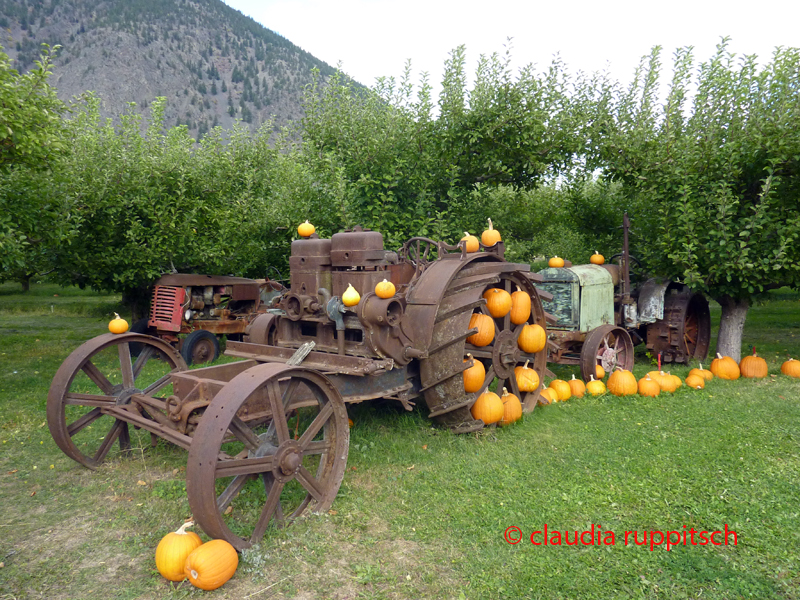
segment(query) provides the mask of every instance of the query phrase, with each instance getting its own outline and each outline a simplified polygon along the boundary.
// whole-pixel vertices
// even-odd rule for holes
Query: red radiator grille
[[[185,296],[185,288],[168,286],[156,286],[153,294],[151,306],[151,312],[148,325],[163,330],[177,332],[181,330],[182,314],[182,306]]]

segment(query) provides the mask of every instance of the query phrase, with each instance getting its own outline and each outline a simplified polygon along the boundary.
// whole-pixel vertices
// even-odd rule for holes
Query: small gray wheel
[[[220,349],[217,337],[211,332],[204,330],[195,330],[188,335],[183,341],[181,348],[181,353],[187,365],[198,364],[214,361],[218,358]]]

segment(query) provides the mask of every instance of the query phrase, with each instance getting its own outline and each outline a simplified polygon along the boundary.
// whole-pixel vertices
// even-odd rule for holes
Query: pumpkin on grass
[[[714,374],[710,371],[703,368],[702,364],[700,362],[699,368],[695,368],[689,371],[689,375],[696,375],[702,378],[706,381],[710,381],[714,378]]]
[[[519,390],[522,392],[533,392],[538,390],[540,381],[536,371],[528,367],[529,361],[527,359],[524,365],[515,368],[515,376]]]
[[[661,391],[660,385],[647,374],[646,376],[638,381],[638,391],[640,395],[647,397],[655,397],[659,395]]]
[[[487,345],[493,341],[495,333],[495,323],[491,316],[480,313],[473,313],[470,318],[469,329],[477,328],[478,332],[468,337],[466,341],[475,346],[482,347]]]
[[[712,362],[710,366],[711,371],[717,378],[728,380],[737,380],[740,376],[740,370],[739,366],[733,358],[728,356],[723,356],[717,352],[717,357]]]
[[[519,325],[527,322],[530,316],[532,304],[530,295],[517,286],[516,291],[511,294],[512,304],[510,315],[510,319],[513,324]]]
[[[508,314],[512,308],[512,299],[510,294],[504,290],[499,288],[490,288],[483,293],[483,297],[487,303],[487,308],[492,317],[497,318],[501,318]]]
[[[572,378],[568,382],[572,395],[576,397],[581,398],[585,395],[586,387],[583,381],[579,379],[577,379],[573,373]]]
[[[477,392],[482,388],[486,374],[484,365],[481,361],[474,359],[471,354],[467,354],[467,358],[463,362],[468,362],[469,360],[473,360],[473,365],[465,370],[463,374],[464,387],[466,392],[471,393]]]
[[[481,420],[487,425],[496,423],[502,419],[504,414],[503,404],[499,396],[493,392],[487,391],[480,395],[472,406],[471,411],[472,417],[477,420]]]
[[[792,358],[790,358],[782,364],[781,368],[781,372],[785,375],[796,378],[800,378],[800,361],[795,360]]]
[[[605,377],[606,373],[603,367],[599,364],[596,367],[595,372],[595,376],[597,379],[602,381]]]
[[[163,537],[156,548],[155,559],[156,566],[160,574],[169,581],[181,582],[187,577],[184,570],[186,559],[195,549],[202,545],[202,540],[196,532],[186,532],[187,528],[193,526],[193,521],[188,521],[177,530]]]
[[[741,375],[746,378],[763,378],[768,376],[768,366],[765,360],[757,355],[756,352],[755,345],[752,348],[752,355],[743,357],[739,364]]]
[[[600,380],[595,379],[594,376],[590,375],[590,381],[586,383],[586,388],[587,392],[593,396],[598,396],[603,394],[607,391],[604,383]]]
[[[638,390],[637,382],[631,371],[619,369],[612,372],[608,381],[608,391],[617,396],[624,396],[636,394]]]
[[[522,417],[522,406],[520,400],[516,395],[508,393],[507,389],[504,386],[501,401],[503,404],[503,416],[498,424],[502,426],[510,425],[518,420]]]
[[[690,374],[686,377],[685,382],[688,387],[692,389],[703,389],[705,385],[706,381],[702,376],[695,374]]]
[[[549,387],[555,391],[558,397],[558,401],[564,401],[568,400],[571,396],[571,390],[570,386],[565,380],[555,379],[550,382]]]
[[[214,590],[226,583],[234,574],[238,566],[238,554],[230,543],[221,539],[214,539],[196,548],[185,560],[184,571],[191,584],[203,590]]]
[[[545,387],[543,382],[540,392],[538,403],[542,405],[546,405],[553,404],[558,402],[558,396],[557,392],[553,389],[549,387]]]

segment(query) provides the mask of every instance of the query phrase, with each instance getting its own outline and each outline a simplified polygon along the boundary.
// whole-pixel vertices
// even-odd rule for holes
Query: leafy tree
[[[32,70],[23,76],[11,68],[8,56],[0,49],[0,280],[19,280],[27,290],[31,276],[49,269],[49,249],[70,236],[69,211],[59,191],[62,180],[57,170],[53,169],[54,162],[65,150],[61,115],[66,108],[47,81],[52,72],[50,48],[44,45],[40,58]]]
[[[625,194],[652,216],[642,222],[649,234],[640,249],[648,264],[659,274],[684,281],[694,289],[704,291],[721,304],[722,311],[717,350],[738,359],[741,352],[742,332],[748,308],[756,296],[772,288],[800,285],[800,211],[800,50],[792,48],[776,50],[770,63],[759,69],[755,55],[737,58],[727,50],[728,40],[723,38],[712,58],[696,67],[690,48],[675,52],[674,73],[664,104],[659,104],[660,48],[655,48],[648,59],[644,59],[631,86],[625,92],[610,84],[600,91],[595,135],[604,141],[595,157],[609,178],[625,183]]]

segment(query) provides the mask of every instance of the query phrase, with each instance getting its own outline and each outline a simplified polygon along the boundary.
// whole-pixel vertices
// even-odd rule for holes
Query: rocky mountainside
[[[201,136],[216,124],[228,129],[237,118],[254,128],[273,118],[276,127],[301,116],[301,99],[304,86],[311,81],[311,70],[317,68],[324,77],[334,72],[333,68],[219,0],[0,0],[1,44],[20,72],[26,71],[38,57],[41,43],[62,46],[54,62],[54,74],[51,81],[64,101],[91,90],[101,98],[104,116],[114,117],[129,109],[129,103],[136,103],[136,110],[144,110],[158,95],[167,97],[167,125],[186,124],[194,136]]]

